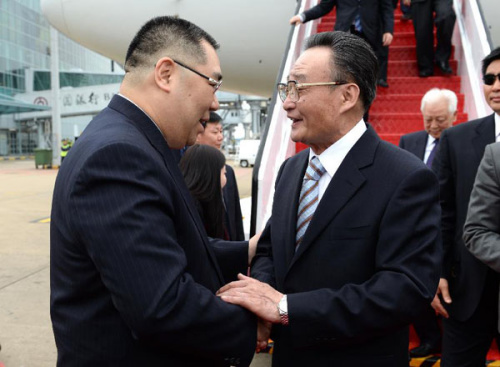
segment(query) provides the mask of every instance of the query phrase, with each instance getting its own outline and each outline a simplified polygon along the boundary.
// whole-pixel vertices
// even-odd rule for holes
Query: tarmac
[[[50,213],[53,189],[58,169],[36,169],[33,160],[28,157],[20,158],[14,157],[0,160],[0,323],[0,367],[52,367],[56,365],[57,354],[51,324],[49,310],[49,239]],[[240,168],[233,162],[227,161],[234,167],[247,229],[250,217],[249,206],[251,191],[251,182],[252,168]],[[251,367],[265,367],[271,365],[269,354],[258,354],[253,360]]]

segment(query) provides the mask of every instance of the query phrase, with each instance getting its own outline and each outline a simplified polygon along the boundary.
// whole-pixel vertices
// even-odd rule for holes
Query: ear
[[[343,91],[341,98],[342,98],[342,103],[340,108],[341,112],[346,112],[353,109],[358,103],[360,98],[360,90],[358,85],[353,83],[349,83],[348,85],[344,86]]]
[[[458,113],[456,110],[453,114],[452,124],[453,123],[455,123],[457,121]]]
[[[163,57],[156,62],[154,73],[154,77],[156,85],[161,89],[167,92],[170,92],[171,88],[172,77],[175,71],[175,63],[171,58],[167,57]]]

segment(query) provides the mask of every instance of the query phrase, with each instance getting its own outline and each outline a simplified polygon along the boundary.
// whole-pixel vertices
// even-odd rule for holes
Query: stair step
[[[391,44],[391,46],[414,46],[414,48],[416,44],[415,35],[413,31],[409,31],[405,32],[399,32],[395,34],[394,33],[394,38]]]
[[[461,81],[460,77],[456,76],[435,76],[426,78],[422,78],[415,76],[410,77],[388,77],[389,88],[385,88],[377,87],[377,95],[400,94],[421,94],[422,96],[430,89],[435,87],[449,89],[456,93],[460,93]]]
[[[401,32],[407,33],[410,32],[414,32],[413,23],[410,21],[401,21],[399,18],[394,20],[394,34],[397,34]],[[333,31],[336,20],[336,17],[327,17],[329,18],[322,17],[318,25],[318,32]]]
[[[406,134],[412,132],[423,130],[423,118],[421,113],[373,113],[370,109],[369,120],[370,123],[378,133],[386,134],[395,133]],[[468,120],[468,115],[465,113],[457,113],[457,123],[461,123]]]
[[[374,102],[370,108],[370,115],[373,113],[420,113],[420,106],[423,93],[421,94],[389,94],[385,95],[379,94],[375,98]],[[457,94],[458,102],[457,111],[463,111],[464,99],[464,94]]]
[[[391,45],[389,48],[389,61],[408,61],[412,60],[414,61],[417,59],[416,48],[415,46],[395,46]],[[455,51],[454,46],[452,48],[451,55],[454,55]]]
[[[389,60],[388,65],[388,77],[401,77],[418,76],[418,70],[417,61],[408,60],[398,61],[393,61]],[[453,71],[453,74],[449,76],[456,75],[458,65],[456,60],[450,60],[449,64]],[[434,68],[434,75],[439,76],[445,76],[439,69],[436,65]]]

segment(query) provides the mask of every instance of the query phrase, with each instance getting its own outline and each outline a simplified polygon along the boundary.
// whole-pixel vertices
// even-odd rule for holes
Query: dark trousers
[[[500,335],[498,331],[498,306],[499,288],[498,273],[489,270],[482,297],[477,308],[471,317],[467,320],[463,322],[455,320],[451,317],[448,319],[443,319],[443,341],[442,350],[441,367],[484,367],[487,353],[493,340],[496,339],[497,345],[500,345]]]
[[[433,71],[434,67],[434,59],[438,62],[448,61],[450,57],[452,47],[451,40],[456,17],[452,5],[454,0],[429,0],[422,2],[411,2],[411,8],[412,18],[415,32],[418,67],[420,71]],[[437,44],[435,56],[434,53],[434,39],[433,34],[434,24],[436,25]],[[433,17],[434,11],[437,16]]]
[[[441,349],[441,329],[438,322],[438,318],[433,308],[429,305],[422,313],[419,318],[416,319],[413,324],[415,331],[418,336],[420,340],[420,345],[427,344],[434,348]]]

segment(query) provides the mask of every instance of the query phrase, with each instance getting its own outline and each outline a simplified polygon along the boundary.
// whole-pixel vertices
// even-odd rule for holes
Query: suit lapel
[[[284,241],[284,246],[277,246],[285,251],[284,255],[286,267],[290,264],[295,254],[297,217],[299,198],[303,183],[303,179],[309,160],[309,148],[299,157],[291,163],[287,169],[293,174],[284,176],[292,178],[283,184],[287,188],[283,191],[275,207],[277,210],[280,228],[284,228],[282,232],[283,236],[280,240]],[[273,211],[273,222],[275,217]]]
[[[119,96],[114,96],[108,107],[110,107],[124,114],[146,137],[151,144],[159,153],[162,157],[168,172],[172,178],[174,183],[181,195],[191,216],[191,217],[199,231],[205,247],[219,278],[221,285],[225,283],[217,261],[208,243],[207,235],[200,217],[197,212],[190,194],[186,186],[181,172],[178,167],[176,159],[159,129],[147,115],[140,109],[132,103],[125,99]]]
[[[338,213],[350,200],[364,183],[367,180],[360,170],[365,167],[372,164],[374,158],[375,150],[380,140],[371,127],[368,129],[353,147],[345,158],[329,184],[317,208],[313,218],[305,234],[302,242],[294,256],[291,267],[309,247],[314,245],[315,240],[334,219]]]
[[[427,144],[428,136],[427,132],[423,131],[419,136],[417,140],[416,141],[415,151],[416,151],[418,155],[417,155],[423,162],[425,157],[425,152]]]
[[[476,134],[473,138],[472,141],[476,155],[479,162],[481,160],[484,154],[485,146],[495,142],[495,130],[494,113],[492,115],[485,117],[481,123],[477,126],[475,130]]]

